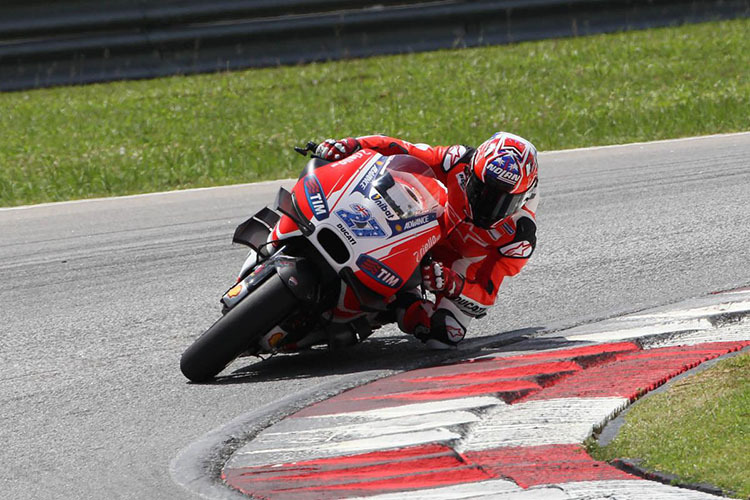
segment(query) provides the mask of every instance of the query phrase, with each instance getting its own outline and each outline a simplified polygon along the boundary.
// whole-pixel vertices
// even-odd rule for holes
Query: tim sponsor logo
[[[310,206],[316,219],[321,220],[328,218],[329,214],[329,210],[326,199],[319,181],[314,175],[308,175],[304,181],[304,190],[308,203]]]
[[[379,282],[389,287],[397,289],[402,285],[403,281],[398,275],[384,264],[377,260],[363,253],[357,260],[356,265],[369,276]]]

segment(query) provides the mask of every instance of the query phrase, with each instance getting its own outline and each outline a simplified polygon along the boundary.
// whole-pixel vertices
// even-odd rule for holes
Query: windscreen
[[[430,167],[420,160],[406,155],[396,155],[389,158],[373,183],[373,187],[400,218],[407,218],[427,212],[438,210],[442,208],[438,201],[439,194],[432,191],[445,188],[437,180]]]

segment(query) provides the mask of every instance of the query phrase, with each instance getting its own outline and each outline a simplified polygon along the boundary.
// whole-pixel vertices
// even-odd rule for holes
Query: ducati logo
[[[460,311],[470,316],[475,317],[480,317],[486,314],[487,307],[470,300],[460,296],[455,299],[454,298],[452,302],[458,307]]]

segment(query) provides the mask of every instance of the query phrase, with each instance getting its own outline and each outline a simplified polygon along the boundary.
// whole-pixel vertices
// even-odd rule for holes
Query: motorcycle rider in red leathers
[[[517,275],[532,255],[536,242],[535,214],[538,203],[538,174],[537,151],[529,141],[513,134],[498,132],[475,149],[460,145],[434,147],[424,144],[412,144],[400,139],[377,135],[337,140],[328,139],[317,147],[316,155],[327,160],[340,160],[361,149],[371,149],[383,155],[406,154],[419,158],[432,168],[436,176],[448,188],[448,215],[457,226],[446,238],[431,250],[432,261],[422,266],[423,286],[437,295],[435,303],[423,299],[416,290],[399,293],[397,300],[397,318],[400,329],[406,333],[413,334],[431,348],[442,349],[454,347],[462,340],[472,319],[485,315],[488,308],[494,304],[500,285],[505,277]]]

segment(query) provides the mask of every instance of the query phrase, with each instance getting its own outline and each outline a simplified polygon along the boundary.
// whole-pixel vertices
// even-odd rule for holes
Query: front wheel
[[[209,380],[219,373],[232,361],[291,313],[298,305],[299,301],[281,280],[277,274],[273,274],[268,279],[219,319],[190,346],[182,355],[180,362],[181,371],[190,381],[199,382]]]

